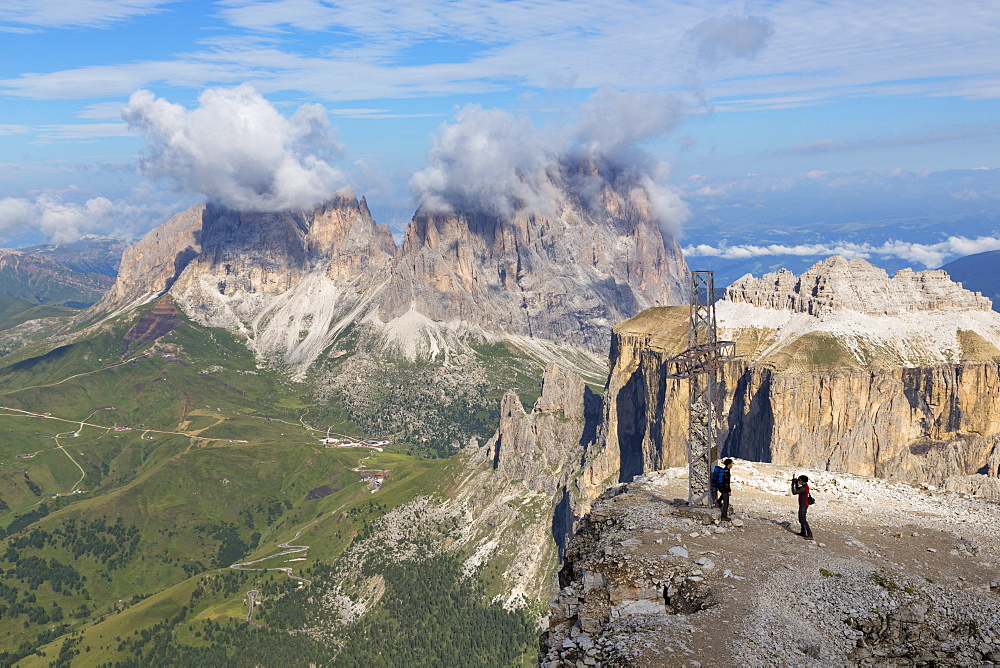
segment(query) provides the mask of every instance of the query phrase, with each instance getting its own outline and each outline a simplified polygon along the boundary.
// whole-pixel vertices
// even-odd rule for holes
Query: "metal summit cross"
[[[689,379],[689,424],[687,448],[689,475],[689,490],[688,503],[692,506],[709,506],[711,466],[717,455],[716,409],[714,393],[718,368],[735,356],[735,343],[731,341],[717,341],[714,284],[714,271],[692,271],[689,328],[689,348],[666,361],[667,377]]]

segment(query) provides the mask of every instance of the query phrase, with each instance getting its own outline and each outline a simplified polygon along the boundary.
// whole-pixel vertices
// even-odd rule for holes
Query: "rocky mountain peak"
[[[953,308],[968,310],[989,311],[992,306],[991,301],[980,294],[963,289],[961,284],[953,282],[943,270],[914,271],[910,269],[899,270],[891,279],[886,272],[859,258],[848,260],[837,254],[816,264],[798,277],[784,269],[756,278],[747,273],[727,288],[725,299],[737,303],[746,303],[767,308],[819,315],[848,310],[871,315],[897,315],[905,313]]]
[[[564,174],[553,180],[552,213],[501,215],[470,211],[417,210],[408,228],[401,248],[395,247],[389,227],[374,223],[366,201],[344,192],[310,211],[253,212],[233,210],[211,204],[186,210],[151,232],[126,253],[118,282],[99,306],[103,314],[146,302],[169,290],[178,306],[201,324],[224,327],[246,337],[257,352],[278,363],[293,363],[301,374],[352,321],[378,330],[374,338],[407,358],[447,356],[456,338],[467,332],[526,341],[548,359],[545,346],[554,342],[599,355],[607,352],[611,325],[648,307],[682,301],[687,268],[675,239],[662,233],[640,184],[610,185],[598,173],[572,176],[589,179],[586,194]]]
[[[682,301],[686,265],[674,238],[665,237],[647,208],[630,205],[611,188],[593,190],[600,207],[571,195],[562,181],[553,181],[552,187],[565,189],[552,202],[553,212],[547,215],[523,213],[507,216],[478,212],[439,212],[423,208],[416,213],[408,229],[393,276],[380,309],[381,320],[388,321],[414,310],[436,321],[465,322],[491,332],[559,341],[601,353],[606,352],[610,325],[645,308]]]
[[[175,215],[166,222],[150,231],[139,241],[124,252],[116,281],[96,307],[101,312],[112,312],[147,302],[169,289],[191,259],[201,252],[202,219],[206,209],[206,205],[197,205]]]
[[[542,381],[542,392],[534,406],[534,413],[554,413],[561,412],[566,419],[582,419],[599,413],[601,408],[600,397],[590,390],[579,375],[565,370],[551,362],[545,369]]]
[[[350,281],[362,278],[369,267],[384,268],[391,262],[395,249],[388,226],[376,226],[367,208],[355,196],[343,194],[335,197],[311,211],[243,212],[211,206],[205,209],[200,236],[202,251],[189,275],[218,275],[220,292],[269,293],[285,292],[300,282],[304,274],[321,272],[335,279]]]
[[[516,392],[508,391],[501,401],[500,420],[496,433],[478,453],[481,458],[491,462],[494,468],[510,480],[523,480],[531,490],[553,493],[561,486],[565,486],[576,470],[575,463],[579,462],[585,447],[594,437],[601,410],[601,399],[587,387],[582,378],[551,363],[545,370],[541,393],[530,413],[526,412]]]

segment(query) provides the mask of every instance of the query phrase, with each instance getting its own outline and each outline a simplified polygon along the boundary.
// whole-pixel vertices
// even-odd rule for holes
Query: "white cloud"
[[[43,29],[59,28],[104,27],[134,18],[162,11],[163,6],[177,2],[177,0],[5,0],[0,7],[0,32],[31,32]]]
[[[31,221],[34,216],[34,206],[32,201],[24,198],[17,198],[7,197],[0,200],[0,233],[6,234]]]
[[[841,255],[848,258],[894,257],[903,260],[921,264],[928,268],[935,268],[954,258],[992,250],[1000,250],[1000,238],[987,236],[971,238],[953,236],[940,243],[924,244],[892,240],[880,244],[843,242],[837,243],[785,245],[781,244],[717,246],[702,244],[685,247],[682,252],[689,257],[705,256],[729,259],[743,259],[768,256],[818,256]]]
[[[357,58],[384,68],[396,68],[407,48],[424,41],[453,39],[482,44],[483,49],[446,68],[408,63],[398,71],[406,76],[425,74],[465,85],[485,79],[517,81],[544,88],[556,79],[583,88],[611,85],[627,88],[658,87],[683,80],[693,67],[703,74],[727,60],[754,58],[753,66],[730,62],[724,76],[707,82],[716,96],[727,98],[719,106],[793,107],[835,98],[923,94],[985,98],[1000,96],[992,49],[1000,20],[990,4],[969,0],[912,6],[851,0],[835,3],[804,0],[759,6],[762,16],[744,16],[744,2],[721,2],[708,8],[692,3],[649,3],[631,0],[614,3],[586,0],[570,3],[553,0],[461,3],[445,0],[403,4],[389,0],[292,0],[274,3],[252,0],[226,0],[222,14],[236,26],[257,30],[340,30],[352,38],[336,52],[337,58]],[[766,39],[768,51],[759,50]]]
[[[676,95],[633,92],[627,93],[609,88],[601,88],[579,107],[578,120],[574,131],[577,148],[587,159],[608,159],[618,162],[633,162],[636,158],[637,145],[644,140],[658,136],[677,127],[681,121],[683,113],[683,104]]]
[[[0,234],[8,238],[29,237],[40,234],[49,241],[56,243],[66,243],[80,238],[85,234],[98,232],[123,237],[129,237],[148,228],[152,222],[161,222],[170,211],[165,205],[153,203],[142,205],[135,205],[123,200],[112,201],[104,197],[95,197],[82,202],[65,201],[59,193],[45,193],[32,198],[19,198],[9,197],[0,199]]]
[[[980,139],[990,137],[1000,133],[1000,125],[990,124],[986,125],[964,125],[956,128],[928,131],[906,135],[896,135],[884,137],[872,137],[849,141],[835,141],[828,139],[818,140],[809,144],[796,146],[779,151],[778,154],[797,155],[813,155],[834,152],[840,152],[911,146],[968,139]]]
[[[601,33],[610,20],[618,22],[634,20],[622,15],[641,6],[633,0],[614,8],[596,0],[580,0],[573,2],[555,2],[516,0],[500,3],[478,0],[459,2],[452,0],[426,0],[422,2],[402,3],[391,0],[223,0],[219,4],[221,15],[234,26],[259,31],[280,31],[290,28],[306,31],[325,31],[336,28],[370,42],[399,42],[402,46],[415,40],[456,38],[483,43],[508,43],[514,35],[527,39],[584,29]],[[646,5],[645,16],[649,18],[676,13],[673,8]]]
[[[1000,20],[990,4],[974,0],[909,5],[848,0],[834,3],[805,0],[767,4],[760,17],[744,17],[745,2],[726,1],[709,7],[695,3],[602,2],[598,0],[514,0],[502,3],[438,0],[416,3],[316,0],[230,0],[217,5],[224,19],[242,33],[170,59],[141,61],[45,72],[27,72],[0,82],[0,89],[10,95],[45,99],[120,94],[156,84],[202,87],[252,81],[259,91],[298,90],[330,100],[363,100],[504,91],[523,86],[546,88],[557,80],[584,89],[605,85],[642,90],[662,89],[686,80],[696,66],[718,109],[795,107],[835,99],[910,95],[934,95],[986,99],[1000,96],[993,53]],[[324,46],[317,51],[310,39],[282,41],[291,29],[323,36]],[[462,43],[462,52],[419,47],[450,42]],[[724,74],[708,70],[729,58]],[[431,51],[447,55],[436,61],[425,56]],[[753,55],[753,62],[730,60]],[[757,50],[765,37],[769,48]]]
[[[199,98],[199,108],[189,111],[141,89],[132,94],[122,116],[131,129],[143,137],[146,143],[142,164],[144,172],[155,178],[168,178],[183,192],[203,194],[213,201],[232,208],[247,210],[280,210],[309,207],[328,198],[344,185],[343,173],[328,162],[339,154],[343,148],[328,124],[325,110],[319,105],[302,105],[289,117],[283,116],[248,84],[234,88],[208,89]]]
[[[117,122],[115,123],[90,123],[74,124],[44,125],[34,128],[39,138],[45,140],[80,139],[93,139],[111,137],[128,137],[132,135],[125,123]]]
[[[122,106],[121,102],[117,101],[90,104],[85,107],[75,115],[79,118],[91,119],[98,120],[113,119],[117,120],[121,118]]]
[[[672,96],[633,94],[601,89],[579,108],[575,124],[539,129],[528,119],[505,111],[469,105],[458,112],[455,123],[442,125],[432,139],[427,168],[415,174],[410,183],[421,207],[444,212],[459,210],[510,216],[519,213],[549,215],[557,211],[565,187],[597,209],[602,189],[609,183],[627,199],[650,208],[667,231],[675,232],[688,213],[677,189],[667,183],[669,168],[642,150],[641,142],[674,128],[681,117],[681,104]]]
[[[395,113],[388,109],[352,108],[337,108],[328,110],[329,114],[337,117],[357,119],[383,119],[406,118],[419,118],[438,117],[442,114],[434,113]]]
[[[773,25],[765,17],[728,15],[723,17],[712,17],[702,21],[686,32],[685,38],[690,44],[699,67],[710,69],[735,58],[752,59],[761,51],[773,32]]]
[[[484,109],[478,105],[468,105],[457,113],[455,123],[442,125],[434,137],[427,157],[429,166],[414,175],[410,183],[421,206],[446,213],[457,209],[509,216],[520,210],[549,213],[553,211],[552,201],[555,196],[547,176],[547,171],[555,162],[556,143],[554,138],[536,128],[529,120],[498,109]]]

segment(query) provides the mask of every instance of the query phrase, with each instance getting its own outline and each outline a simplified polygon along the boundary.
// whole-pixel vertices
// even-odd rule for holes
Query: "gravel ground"
[[[574,539],[572,559],[562,578],[588,576],[564,589],[551,617],[550,650],[543,646],[543,664],[554,665],[834,665],[1000,665],[1000,504],[929,486],[736,460],[733,470],[732,506],[737,522],[720,524],[688,516],[672,501],[686,496],[686,471],[674,469],[647,475],[594,506],[589,528]],[[797,536],[796,499],[789,494],[789,479],[800,473],[808,474],[817,504],[809,509],[815,541]],[[700,610],[688,610],[679,602],[685,586],[693,598]],[[598,622],[579,621],[592,615]]]

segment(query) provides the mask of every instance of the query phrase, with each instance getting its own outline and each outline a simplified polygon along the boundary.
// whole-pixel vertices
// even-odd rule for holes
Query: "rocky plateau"
[[[597,666],[930,665],[980,666],[1000,663],[1000,562],[999,503],[928,485],[737,460],[733,470],[733,522],[720,522],[716,510],[686,508],[686,469],[676,468],[646,474],[601,494],[570,543],[559,576],[560,590],[550,608],[549,627],[540,644],[541,666]],[[809,510],[815,541],[797,536],[796,499],[788,493],[791,476],[808,473],[818,503]]]
[[[917,311],[931,311],[949,308],[988,311],[992,305],[990,300],[980,294],[965,290],[942,270],[913,271],[909,269],[900,270],[891,278],[882,270],[861,259],[848,260],[840,256],[833,256],[818,263],[798,276],[784,269],[755,278],[748,273],[726,288],[726,301],[744,303],[767,308],[819,315],[848,310],[870,315],[896,315]]]

